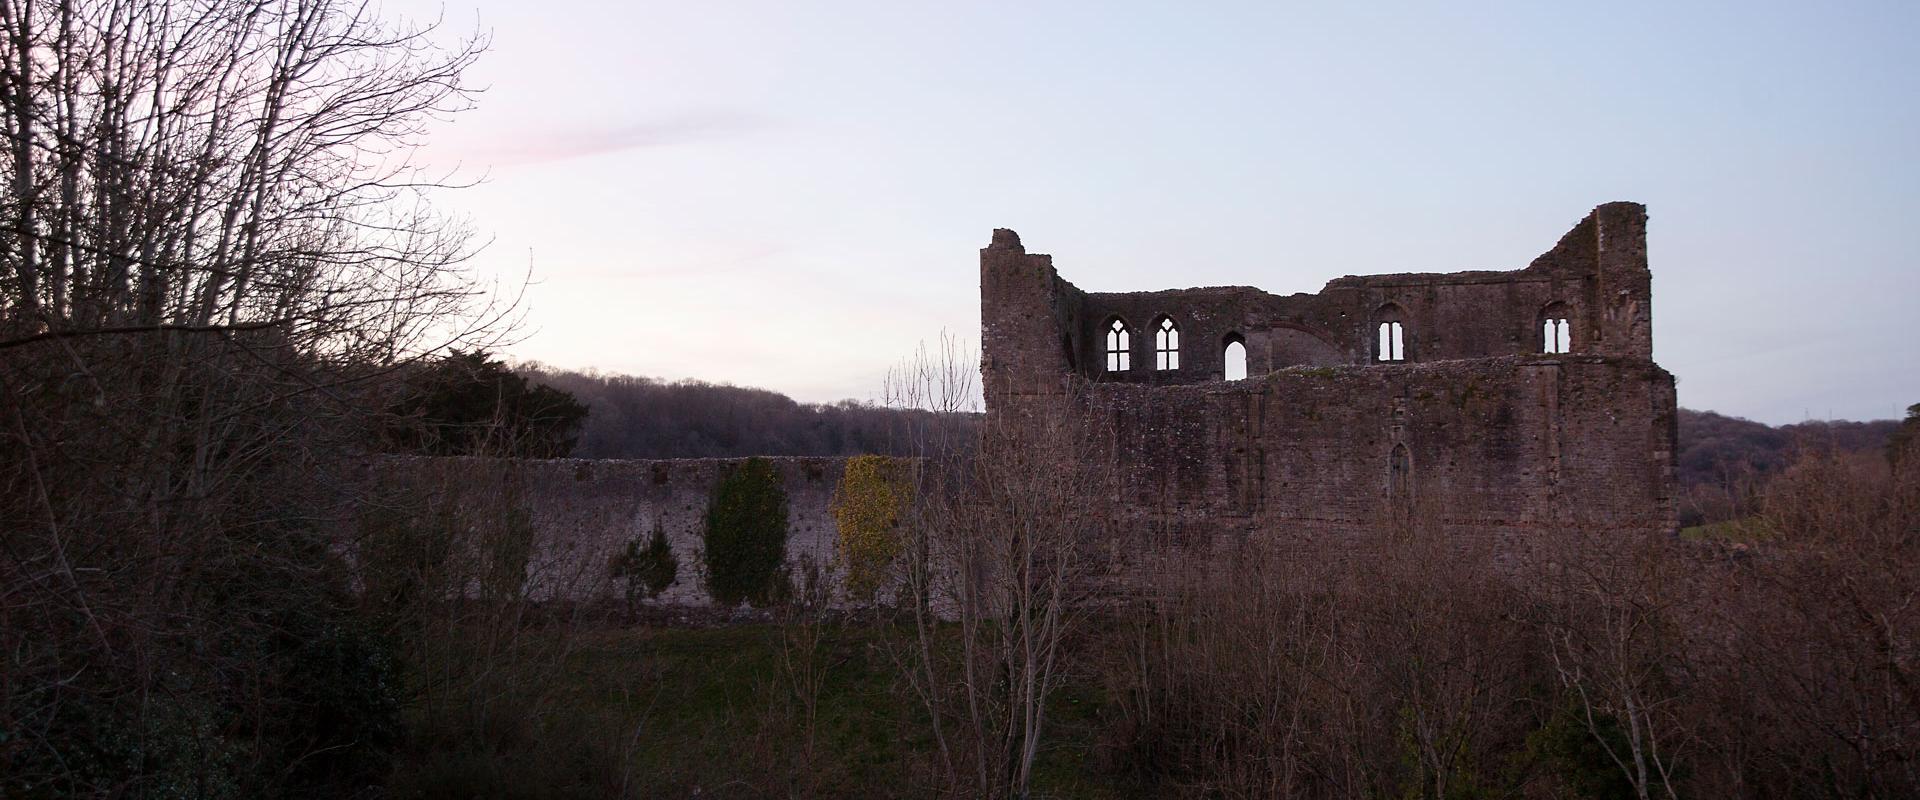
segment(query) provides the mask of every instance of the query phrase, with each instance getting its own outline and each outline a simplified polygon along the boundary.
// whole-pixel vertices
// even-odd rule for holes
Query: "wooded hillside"
[[[849,400],[831,404],[803,404],[772,390],[688,380],[671,382],[650,378],[555,369],[538,365],[523,365],[520,369],[530,380],[567,392],[591,410],[572,455],[581,458],[689,458],[761,455],[778,456],[904,455],[913,452],[909,443],[935,425],[976,425],[978,419],[880,407]]]

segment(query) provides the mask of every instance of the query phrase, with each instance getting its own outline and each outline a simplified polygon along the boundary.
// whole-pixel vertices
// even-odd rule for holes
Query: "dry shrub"
[[[1688,612],[1703,599],[1701,584],[1684,547],[1665,536],[1657,539],[1624,534],[1601,537],[1573,533],[1544,551],[1556,561],[1532,566],[1518,577],[1534,581],[1526,621],[1538,635],[1537,645],[1549,663],[1558,714],[1534,739],[1571,749],[1579,741],[1588,763],[1569,763],[1569,752],[1547,754],[1562,770],[1561,778],[1575,786],[1609,786],[1628,797],[1676,797],[1700,741],[1697,709],[1692,701],[1699,693],[1698,667],[1688,649]]]
[[[567,686],[560,681],[585,618],[581,609],[557,598],[593,595],[597,583],[610,579],[596,564],[548,557],[534,547],[532,522],[523,506],[519,474],[513,461],[487,458],[399,459],[381,469],[382,496],[364,506],[357,550],[367,616],[384,622],[404,661],[407,735],[392,790],[397,796],[443,797],[497,795],[556,797],[616,797],[627,791],[623,734],[581,716]]]
[[[1686,622],[1699,640],[1695,650],[1705,690],[1693,710],[1711,723],[1714,752],[1699,777],[1702,785],[1725,795],[1765,792],[1817,797],[1896,797],[1920,795],[1920,482],[1912,472],[1895,472],[1879,454],[1834,454],[1805,457],[1770,484],[1762,500],[1763,519],[1773,535],[1768,541],[1714,558],[1698,573],[1710,592]]]
[[[1068,641],[1080,631],[1090,609],[1100,566],[1097,545],[1115,535],[1112,521],[1079,502],[1088,486],[1101,486],[1100,459],[1075,459],[1085,442],[1062,426],[1048,431],[1052,447],[990,435],[964,456],[927,465],[923,472],[907,545],[901,594],[913,624],[913,639],[895,650],[911,689],[928,714],[938,750],[929,776],[934,786],[957,797],[1027,797],[1048,725],[1047,705],[1069,674]]]
[[[1114,698],[1106,745],[1114,763],[1168,794],[1193,797],[1502,796],[1619,797],[1908,797],[1920,790],[1920,481],[1875,454],[1815,454],[1786,470],[1760,498],[1762,541],[1689,543],[1672,538],[1539,533],[1524,551],[1425,522],[1440,517],[1428,508],[1326,548],[1286,538],[1224,554],[1169,551],[1141,606],[1107,645],[1101,678]]]
[[[1276,551],[1253,544],[1213,558],[1169,559],[1195,566],[1162,572],[1141,615],[1130,624],[1104,674],[1116,702],[1108,745],[1117,765],[1180,797],[1235,797],[1393,795],[1455,797],[1509,783],[1513,757],[1535,713],[1521,702],[1537,669],[1527,658],[1527,632],[1510,620],[1517,598],[1492,576],[1488,552],[1448,545],[1424,526],[1414,525],[1325,549]]]

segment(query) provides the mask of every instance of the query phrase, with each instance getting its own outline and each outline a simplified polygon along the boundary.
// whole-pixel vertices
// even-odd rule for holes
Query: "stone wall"
[[[1672,532],[1676,526],[1673,468],[1675,421],[1673,377],[1651,360],[1650,291],[1643,206],[1616,202],[1597,208],[1547,252],[1519,270],[1397,274],[1334,279],[1321,293],[1274,296],[1246,286],[1126,293],[1085,293],[1058,276],[1050,256],[1028,254],[1013,231],[1000,230],[982,254],[983,370],[990,422],[1070,415],[1112,438],[1127,488],[1123,506],[1198,532],[1339,537],[1414,509],[1449,533],[1523,540],[1542,532]],[[1173,318],[1181,333],[1179,369],[1156,369],[1153,330],[1161,317]],[[1382,364],[1376,349],[1378,324],[1390,318],[1404,324],[1405,361]],[[1130,369],[1109,370],[1106,331],[1115,318],[1130,328]],[[1546,354],[1541,326],[1548,314],[1571,321],[1572,352]],[[1249,379],[1224,381],[1222,352],[1229,339],[1247,343]]]
[[[1650,274],[1646,260],[1644,207],[1630,203],[1613,203],[1597,207],[1554,247],[1521,270],[1347,276],[1330,281],[1320,293],[1281,296],[1242,286],[1117,293],[1086,293],[1059,277],[1048,255],[1026,253],[1016,233],[1002,229],[982,254],[983,347],[990,375],[1028,385],[1065,372],[1096,381],[1166,385],[1223,379],[1223,352],[1230,337],[1246,342],[1250,376],[1286,367],[1376,363],[1378,323],[1390,319],[1404,322],[1407,361],[1436,361],[1542,353],[1541,324],[1549,308],[1572,321],[1573,352],[1651,360]],[[1161,318],[1172,318],[1181,330],[1182,356],[1179,369],[1154,370],[1154,331]],[[1117,319],[1130,330],[1131,369],[1116,373],[1106,369],[1107,327]]]
[[[1662,530],[1674,525],[1671,471],[1673,416],[1671,376],[1651,364],[1589,356],[1508,358],[1370,367],[1290,368],[1248,380],[1158,387],[1106,383],[1091,387],[1085,412],[1112,429],[1131,504],[1231,528],[1355,531],[1406,505],[1437,516],[1446,527],[1479,531],[1540,531],[1572,528]]]
[[[533,550],[528,560],[526,590],[533,599],[610,600],[623,596],[611,575],[611,560],[633,540],[645,544],[657,524],[665,533],[678,560],[678,579],[657,600],[669,605],[706,605],[711,603],[701,574],[705,517],[715,488],[723,477],[747,459],[608,460],[564,459],[404,458],[388,461],[381,468],[391,480],[410,480],[434,493],[452,491],[460,508],[498,515],[521,511],[532,528]],[[829,505],[846,463],[842,458],[767,457],[781,477],[788,504],[787,563],[792,566],[804,557],[822,565],[831,562],[837,536]]]

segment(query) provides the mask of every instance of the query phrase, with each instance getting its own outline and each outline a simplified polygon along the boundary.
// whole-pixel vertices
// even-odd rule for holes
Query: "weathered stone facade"
[[[656,600],[663,605],[702,606],[712,602],[703,575],[703,536],[716,485],[748,459],[556,459],[408,458],[383,462],[384,482],[407,481],[432,495],[454,492],[458,506],[497,528],[503,519],[517,518],[530,527],[530,545],[523,588],[535,600],[611,601],[623,595],[612,573],[612,559],[634,541],[644,545],[656,526],[664,533],[678,562],[677,579]],[[791,568],[807,562],[824,567],[832,563],[837,535],[830,502],[847,463],[845,458],[765,457],[778,476],[787,505],[786,561]]]
[[[1012,230],[999,230],[981,256],[982,369],[990,430],[1013,432],[1048,415],[1081,423],[1107,437],[1121,474],[1119,508],[1200,544],[1268,543],[1336,554],[1398,513],[1419,514],[1427,527],[1518,553],[1567,533],[1597,537],[1666,534],[1676,530],[1674,378],[1652,361],[1644,208],[1615,202],[1600,207],[1524,270],[1339,277],[1318,294],[1272,295],[1245,286],[1131,293],[1088,293],[1059,277],[1049,256],[1027,253]],[[679,558],[678,580],[657,601],[673,606],[711,603],[701,573],[702,532],[715,485],[744,459],[634,460],[411,459],[391,467],[459,494],[474,506],[503,503],[533,528],[525,588],[535,598],[610,599],[620,596],[609,569],[612,556],[661,527]],[[830,564],[836,547],[830,498],[846,464],[838,458],[773,458],[789,507],[787,563]],[[1154,329],[1164,317],[1178,330],[1178,365],[1162,369]],[[1226,344],[1245,346],[1248,378],[1225,380]],[[1117,319],[1128,332],[1125,370],[1109,355],[1107,333]],[[1547,353],[1547,320],[1566,320],[1567,352]],[[1398,353],[1378,332],[1389,322],[1401,327]]]
[[[1399,508],[1415,508],[1449,531],[1523,542],[1544,530],[1648,535],[1676,530],[1674,378],[1653,361],[1644,207],[1628,202],[1602,205],[1523,270],[1338,277],[1317,294],[1273,295],[1245,286],[1127,293],[1084,292],[1058,275],[1049,256],[1027,253],[1014,231],[999,229],[981,254],[982,370],[990,421],[1076,414],[1111,438],[1124,476],[1124,506],[1190,530],[1324,537],[1359,531]],[[1225,380],[1226,348],[1244,346],[1247,378]],[[1162,319],[1177,329],[1177,365],[1163,356]]]

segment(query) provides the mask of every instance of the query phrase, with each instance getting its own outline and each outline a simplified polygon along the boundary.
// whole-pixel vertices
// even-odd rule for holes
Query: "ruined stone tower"
[[[1601,205],[1523,270],[1342,276],[1317,293],[1279,296],[1239,286],[1124,293],[1083,292],[1057,274],[1050,256],[1028,253],[1013,230],[997,230],[981,253],[982,371],[989,416],[1002,422],[1037,415],[1077,415],[1111,436],[1128,506],[1170,521],[1222,530],[1327,535],[1362,529],[1386,509],[1415,506],[1452,532],[1524,539],[1552,530],[1598,535],[1674,531],[1674,378],[1653,361],[1644,206],[1625,202]]]

